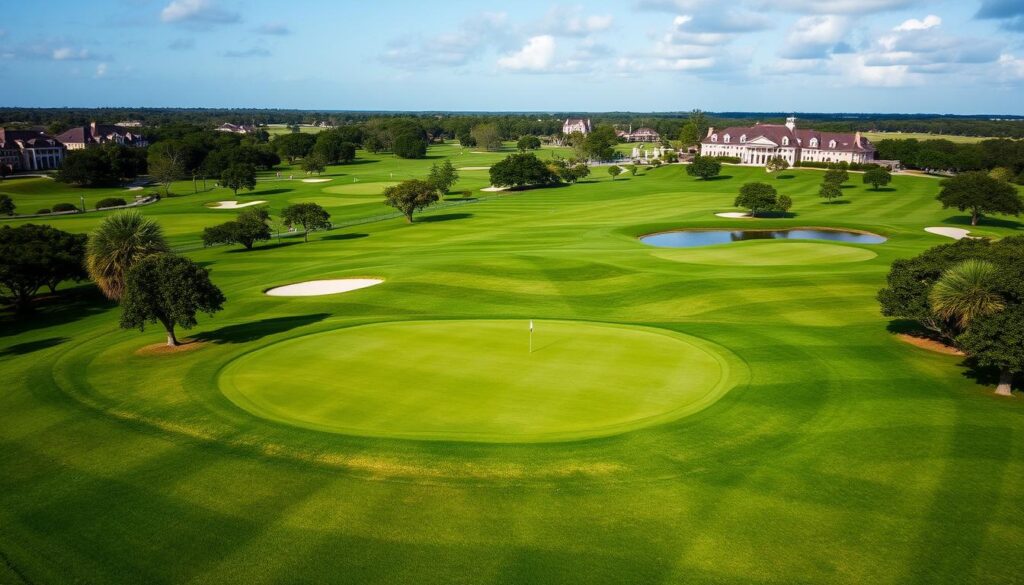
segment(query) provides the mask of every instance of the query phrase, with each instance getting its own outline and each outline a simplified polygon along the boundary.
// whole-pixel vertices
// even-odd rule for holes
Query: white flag
[[[529,330],[532,332],[534,328],[533,320],[531,319],[530,321]]]

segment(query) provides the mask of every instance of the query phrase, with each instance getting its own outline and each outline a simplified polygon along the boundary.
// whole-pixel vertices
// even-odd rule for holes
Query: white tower
[[[795,130],[796,124],[796,118],[793,116],[791,116],[786,119],[786,127],[790,129],[791,131]]]

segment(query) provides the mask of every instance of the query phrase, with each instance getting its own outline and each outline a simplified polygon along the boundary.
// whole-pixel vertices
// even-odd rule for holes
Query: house
[[[836,133],[797,129],[795,117],[789,117],[784,125],[758,123],[747,127],[730,127],[720,130],[709,128],[707,135],[700,143],[701,156],[725,156],[738,158],[743,165],[763,165],[774,157],[780,156],[793,166],[806,162],[833,163],[837,162],[858,163],[872,162],[876,157],[876,150],[873,144],[859,133]]]
[[[37,171],[58,169],[63,161],[65,150],[64,145],[57,139],[39,130],[8,130],[0,127],[0,163],[8,172],[27,171]]]
[[[642,127],[634,131],[630,131],[622,136],[628,142],[660,142],[661,140],[660,134],[656,131],[647,127]]]
[[[99,124],[93,122],[86,126],[81,126],[70,128],[56,137],[69,150],[75,150],[108,144],[119,144],[134,147],[143,147],[148,146],[148,141],[136,130],[132,130],[123,126]]]
[[[592,131],[591,119],[573,118],[567,118],[563,125],[562,134],[567,135],[576,132],[586,135]]]
[[[250,134],[254,133],[259,129],[253,125],[237,125],[229,123],[225,123],[215,129],[218,131],[240,134]]]

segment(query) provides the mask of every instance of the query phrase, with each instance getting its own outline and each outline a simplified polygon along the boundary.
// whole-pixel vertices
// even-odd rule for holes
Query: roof
[[[42,132],[37,130],[7,130],[0,127],[0,148],[11,148],[16,146],[41,147],[51,147],[62,146],[61,142],[57,139]]]
[[[753,126],[745,127],[730,127],[720,130],[714,130],[713,133],[723,138],[727,133],[738,144],[741,136],[746,135],[746,142],[762,137],[778,145],[782,144],[784,138],[788,138],[791,146],[795,144],[808,149],[812,139],[817,138],[818,142],[817,149],[836,151],[865,152],[876,150],[868,139],[861,136],[858,141],[858,133],[843,133],[823,132],[807,129],[791,129],[784,125],[758,123]],[[705,144],[712,144],[710,133],[701,142]],[[833,139],[837,145],[833,148],[828,147]]]
[[[57,136],[57,139],[66,144],[99,144],[105,142],[112,136],[116,135],[120,136],[129,143],[138,141],[142,139],[141,135],[137,133],[120,126],[103,124],[92,124],[88,126],[77,126],[69,129]]]

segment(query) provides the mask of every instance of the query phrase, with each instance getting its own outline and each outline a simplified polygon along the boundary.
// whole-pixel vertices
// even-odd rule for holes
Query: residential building
[[[64,145],[57,139],[39,130],[8,130],[0,127],[0,165],[4,165],[6,172],[54,170],[60,167],[64,157],[65,151]]]
[[[719,130],[710,127],[707,135],[701,142],[700,150],[702,156],[725,156],[739,158],[742,165],[764,165],[773,157],[780,156],[793,166],[806,162],[833,163],[837,162],[858,163],[872,162],[876,157],[876,150],[873,144],[859,133],[836,133],[797,129],[795,117],[789,117],[785,125],[759,123],[748,127],[731,127]]]
[[[106,125],[93,122],[86,126],[80,126],[71,128],[60,134],[56,138],[65,145],[68,150],[75,150],[108,144],[118,144],[135,147],[144,147],[148,145],[148,141],[136,130],[117,125]]]
[[[642,127],[634,131],[633,130],[622,135],[625,141],[630,142],[643,142],[648,143],[661,141],[660,134],[652,128]]]
[[[218,131],[241,134],[248,134],[255,133],[258,129],[258,127],[251,125],[237,125],[229,123],[225,123],[215,129]]]
[[[592,131],[591,119],[573,118],[567,118],[563,125],[562,134],[567,135],[576,132],[586,135]]]

